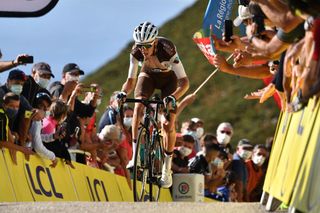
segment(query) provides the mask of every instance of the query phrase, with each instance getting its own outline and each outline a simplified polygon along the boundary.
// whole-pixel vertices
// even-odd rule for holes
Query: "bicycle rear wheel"
[[[148,133],[146,129],[142,127],[139,131],[137,143],[137,147],[136,152],[134,157],[133,178],[133,189],[134,201],[147,201],[149,200],[148,183],[151,183],[147,180],[149,179],[148,149],[149,143],[149,138]]]

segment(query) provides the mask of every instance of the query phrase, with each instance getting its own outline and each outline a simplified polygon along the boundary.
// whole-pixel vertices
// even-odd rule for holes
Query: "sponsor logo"
[[[188,183],[184,182],[180,183],[178,187],[178,191],[182,194],[187,194],[189,192],[190,188]]]

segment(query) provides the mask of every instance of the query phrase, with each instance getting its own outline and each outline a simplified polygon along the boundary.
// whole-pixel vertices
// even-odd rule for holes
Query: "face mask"
[[[243,160],[247,160],[250,159],[252,155],[252,151],[244,150],[242,150],[239,154],[239,155]]]
[[[179,148],[178,146],[178,150],[183,157],[185,157],[191,154],[192,153],[192,149],[189,148],[184,146],[180,146]]]
[[[196,136],[199,140],[201,138],[204,133],[204,129],[201,127],[200,127],[196,129]]]
[[[78,82],[80,79],[80,77],[79,76],[75,76],[71,75],[68,73],[66,75],[66,82],[73,81],[74,81]]]
[[[14,94],[19,95],[21,94],[23,87],[23,86],[18,84],[14,84],[12,85],[11,85],[10,89]]]
[[[229,143],[231,139],[231,138],[228,134],[224,133],[219,133],[217,136],[217,140],[219,144],[225,145]]]
[[[253,163],[257,165],[257,166],[261,166],[265,161],[266,158],[264,156],[260,155],[253,155],[252,159]]]
[[[35,79],[35,81],[39,86],[43,88],[47,88],[48,85],[50,80],[49,79],[45,79],[40,77],[37,79]]]
[[[6,113],[9,119],[12,120],[15,118],[18,112],[18,110],[10,108],[7,108],[6,111]]]
[[[224,164],[224,163],[220,158],[216,157],[212,162],[212,164],[213,164],[218,168],[223,168]]]
[[[131,127],[132,123],[132,117],[125,117],[123,122],[124,126],[128,129]]]
[[[97,99],[96,103],[98,107],[101,103],[101,99]]]
[[[50,115],[50,111],[45,111],[45,116],[47,119]]]

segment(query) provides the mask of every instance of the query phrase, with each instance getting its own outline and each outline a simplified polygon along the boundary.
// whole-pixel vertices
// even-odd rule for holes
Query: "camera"
[[[34,57],[32,56],[20,56],[18,59],[18,63],[21,64],[32,64],[34,61]]]

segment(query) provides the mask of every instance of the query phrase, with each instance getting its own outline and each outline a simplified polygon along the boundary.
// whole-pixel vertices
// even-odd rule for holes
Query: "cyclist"
[[[169,40],[163,37],[158,37],[158,28],[150,22],[143,22],[134,29],[133,36],[135,42],[130,55],[130,63],[127,81],[123,84],[122,91],[117,98],[124,100],[127,94],[130,94],[135,87],[134,95],[136,99],[148,99],[153,93],[155,89],[160,89],[162,97],[166,106],[172,107],[169,114],[169,119],[164,119],[162,124],[164,135],[164,163],[160,183],[162,187],[169,188],[172,184],[172,177],[171,166],[173,150],[175,143],[176,134],[174,125],[176,116],[175,111],[176,100],[183,96],[189,87],[189,81],[178,55],[175,45]],[[143,116],[144,107],[142,103],[135,103],[132,125],[133,155],[135,154],[139,123]],[[133,167],[134,163],[134,156],[128,163],[128,168]],[[138,76],[138,70],[139,65],[142,67]]]

